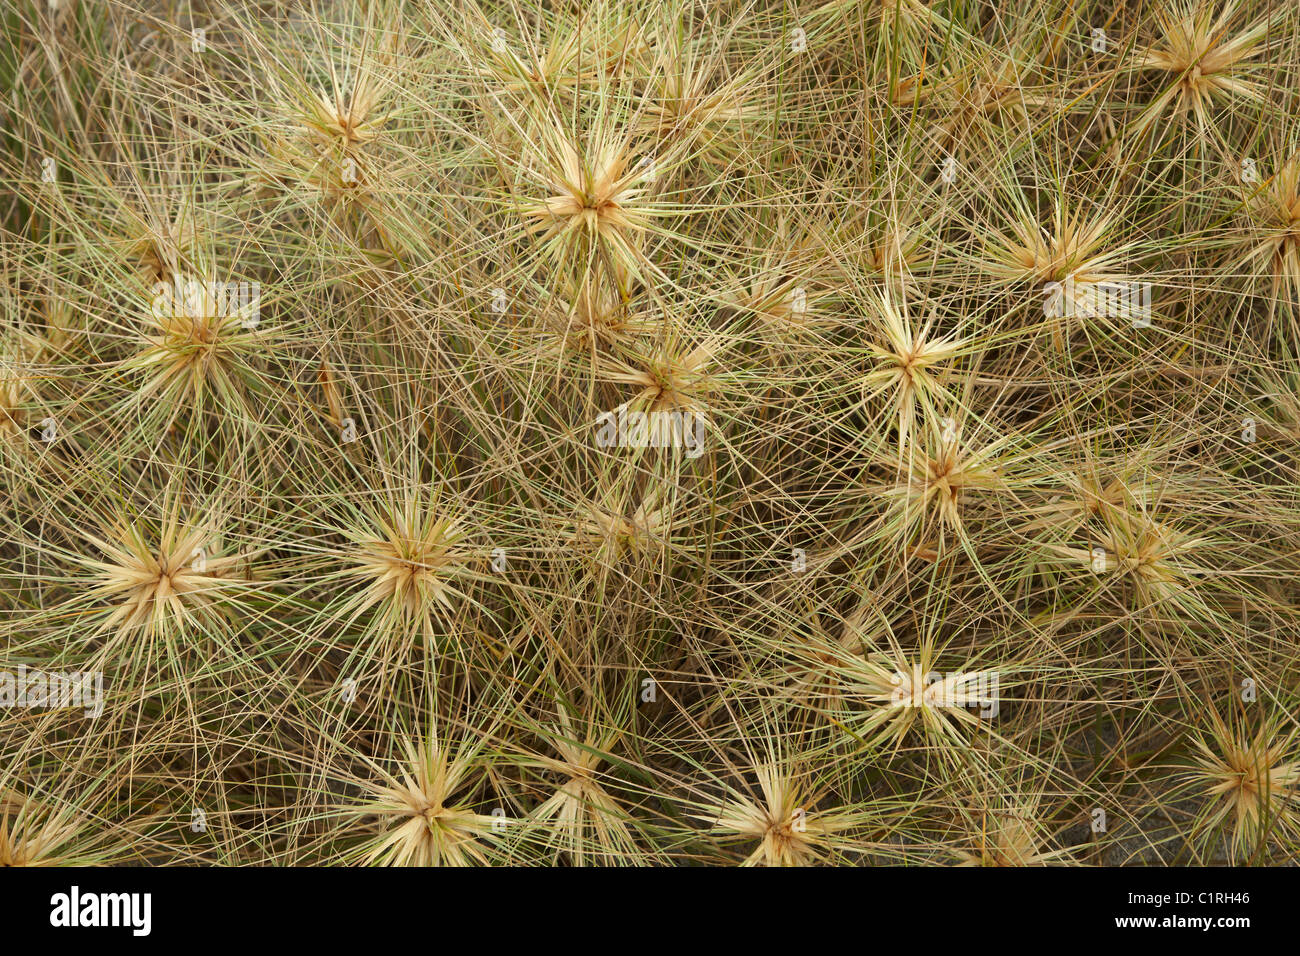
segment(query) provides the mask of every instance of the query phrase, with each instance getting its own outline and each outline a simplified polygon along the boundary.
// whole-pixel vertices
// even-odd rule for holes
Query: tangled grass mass
[[[1300,844],[1300,9],[1267,0],[799,0],[13,0],[0,21],[0,865],[1285,865]]]

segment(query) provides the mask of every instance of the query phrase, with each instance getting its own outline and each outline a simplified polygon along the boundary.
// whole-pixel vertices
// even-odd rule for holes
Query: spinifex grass
[[[1300,545],[1300,227],[1295,10],[1260,0],[1013,4],[644,2],[525,6],[510,0],[322,0],[293,12],[228,0],[196,0],[178,21],[167,3],[18,0],[0,52],[0,484],[0,863],[735,864],[1283,863],[1297,853]],[[19,701],[18,674],[102,671],[104,712]],[[603,427],[611,415],[646,416],[667,442]],[[1150,289],[1114,308],[1100,289]]]

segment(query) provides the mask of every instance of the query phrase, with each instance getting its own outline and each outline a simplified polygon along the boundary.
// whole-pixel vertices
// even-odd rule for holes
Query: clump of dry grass
[[[324,0],[290,15],[278,5],[195,0],[179,22],[163,3],[20,0],[0,13],[0,484],[0,864],[146,863],[450,865],[1283,864],[1297,851],[1300,582],[1300,225],[1295,11],[1258,0],[987,7],[915,0],[801,5],[663,0],[527,6],[508,0]],[[104,711],[14,706],[4,680],[20,669],[103,672]],[[611,443],[601,423],[644,415]]]

